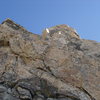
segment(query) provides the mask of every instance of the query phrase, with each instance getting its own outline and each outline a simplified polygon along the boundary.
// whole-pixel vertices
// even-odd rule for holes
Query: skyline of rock
[[[64,24],[51,27],[43,30],[42,34],[40,35],[33,33],[29,32],[23,27],[17,24],[11,20],[10,19],[6,19],[1,25],[0,23],[0,78],[0,100],[99,100],[100,96],[100,43],[98,43],[92,40],[87,40],[79,38],[81,37],[77,34],[76,30]]]

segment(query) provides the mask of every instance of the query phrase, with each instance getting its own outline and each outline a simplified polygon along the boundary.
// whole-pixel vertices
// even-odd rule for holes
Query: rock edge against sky
[[[26,29],[9,19],[6,20],[0,24],[0,100],[100,100],[100,43],[90,40],[81,39],[77,33],[76,30],[66,25],[59,25],[43,30],[42,34],[40,35],[29,32]]]

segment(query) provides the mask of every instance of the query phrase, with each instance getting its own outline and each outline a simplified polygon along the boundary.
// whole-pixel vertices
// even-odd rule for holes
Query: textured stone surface
[[[25,29],[21,26],[15,23],[12,20],[8,19],[1,24],[0,25],[0,100],[100,100],[100,43],[94,42],[96,41],[80,39],[79,35],[77,34],[76,30],[66,25],[59,25],[43,30],[42,35],[33,34]]]

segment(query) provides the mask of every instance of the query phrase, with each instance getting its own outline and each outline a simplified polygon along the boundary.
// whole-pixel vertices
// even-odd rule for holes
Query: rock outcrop
[[[100,100],[100,43],[98,43],[94,41],[89,40],[81,39],[77,33],[74,29],[66,25],[58,25],[47,29],[43,31],[42,35],[32,34],[34,33],[29,32],[21,26],[15,23],[12,20],[8,19],[1,24],[0,25],[0,100]]]

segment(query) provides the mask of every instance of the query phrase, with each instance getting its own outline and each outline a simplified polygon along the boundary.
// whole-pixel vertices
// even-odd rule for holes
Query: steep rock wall
[[[100,100],[100,47],[100,43],[98,43],[94,41],[81,39],[77,33],[76,30],[66,25],[59,25],[43,30],[43,31],[42,35],[32,34],[34,33],[29,32],[21,26],[9,19],[6,19],[0,26],[0,100]]]

